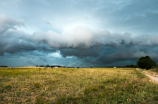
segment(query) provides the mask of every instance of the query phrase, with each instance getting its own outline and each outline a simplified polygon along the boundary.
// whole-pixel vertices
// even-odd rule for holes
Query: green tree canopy
[[[156,62],[152,60],[149,56],[144,56],[146,57],[142,57],[138,60],[137,65],[141,68],[146,69],[148,69],[146,70],[151,69],[152,66],[156,66]]]

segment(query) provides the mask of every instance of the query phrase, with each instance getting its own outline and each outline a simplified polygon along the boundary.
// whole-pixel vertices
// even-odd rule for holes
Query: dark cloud
[[[5,53],[16,53],[20,51],[26,51],[41,50],[45,50],[45,51],[49,50],[49,51],[54,50],[50,48],[45,44],[41,44],[37,45],[31,40],[32,36],[31,35],[24,32],[18,29],[19,28],[25,25],[24,24],[22,21],[18,21],[7,17],[8,16],[0,16],[0,47],[1,47],[0,51],[0,55],[3,55]]]
[[[122,61],[127,61],[129,60],[134,61],[138,60],[141,56],[145,56],[148,55],[152,57],[152,59],[157,60],[158,58],[157,56],[158,48],[157,46],[149,47],[151,46],[139,46],[135,45],[129,46],[122,45],[118,47],[105,46],[101,46],[96,48],[96,47],[85,49],[64,49],[60,50],[62,55],[65,56],[77,56],[77,57],[82,59],[87,62],[91,63],[95,65],[106,66],[104,65],[109,64]],[[155,50],[156,51],[151,51],[151,50]]]
[[[89,28],[90,27],[82,27],[84,26],[77,27],[72,30],[59,33],[53,31],[43,32],[42,31],[36,32],[31,35],[25,33],[19,30],[18,29],[19,26],[24,26],[24,24],[20,21],[18,21],[5,17],[2,18],[0,23],[1,25],[1,33],[0,35],[1,39],[0,44],[2,47],[0,51],[1,55],[5,53],[16,53],[26,51],[28,52],[27,55],[29,55],[29,50],[30,52],[34,50],[43,50],[42,54],[43,53],[49,54],[50,52],[54,52],[58,50],[63,57],[74,56],[78,58],[87,63],[89,63],[102,66],[102,65],[109,64],[121,61],[133,60],[137,60],[138,58],[142,56],[149,55],[156,60],[158,59],[156,55],[158,51],[157,46],[158,44],[157,39],[158,41],[158,36],[152,35],[144,35],[132,36],[131,34],[127,33],[119,34],[121,33],[112,33],[106,30],[103,31]],[[32,55],[36,57],[39,56],[39,60],[43,60],[44,63],[48,63],[48,60],[42,55],[35,51]],[[27,61],[27,63],[34,63],[35,65],[35,62]],[[24,55],[20,54],[18,55],[22,56]]]
[[[126,63],[135,62],[139,57],[147,55],[151,56],[154,60],[158,61],[158,55],[157,57],[158,49],[158,38],[157,34],[158,28],[158,5],[157,7],[158,1],[156,0],[135,0],[82,0],[50,0],[52,1],[37,0],[31,1],[33,0],[10,0],[10,2],[0,1],[0,53],[1,59],[7,58],[11,60],[11,58],[18,59],[24,56],[23,58],[28,60],[26,65],[31,64],[36,64],[36,61],[41,63],[39,64],[45,64],[52,60],[56,62],[64,64],[73,65],[77,64],[90,66],[91,65],[99,66],[114,64],[119,64]],[[67,56],[73,56],[72,61],[67,62]],[[13,17],[9,18],[8,16]],[[55,59],[55,55],[57,56]]]
[[[156,54],[158,50],[157,48],[158,42],[157,43],[158,36],[154,35],[146,35],[132,36],[131,34],[127,33],[122,34],[116,33],[110,33],[109,31],[105,31],[95,30],[85,27],[78,27],[73,30],[68,32],[62,33],[56,33],[52,31],[46,32],[38,32],[34,33],[33,38],[34,36],[33,40],[36,42],[43,42],[49,45],[50,47],[55,48],[59,50],[63,57],[71,56],[75,56],[82,59],[87,62],[95,64],[99,64],[101,65],[113,63],[121,61],[133,60],[135,61],[142,56],[148,55],[152,57],[153,59],[157,60],[158,58]]]

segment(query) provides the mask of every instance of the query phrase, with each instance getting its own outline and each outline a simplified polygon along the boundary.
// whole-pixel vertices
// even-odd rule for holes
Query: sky
[[[158,0],[0,0],[0,65],[5,65],[13,67],[18,66],[52,65],[72,66],[79,67],[87,67],[91,66],[95,67],[114,66],[123,66],[129,64],[135,64],[140,57],[148,55],[155,61],[158,62]]]

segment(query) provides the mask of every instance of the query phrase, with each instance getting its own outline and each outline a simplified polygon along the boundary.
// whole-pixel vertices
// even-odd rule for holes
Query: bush
[[[38,83],[34,83],[34,87],[37,88],[43,87],[42,86],[42,84],[37,82]]]
[[[151,59],[149,56],[144,56],[146,57],[142,57],[138,60],[137,64],[140,68],[144,69],[148,69],[147,70],[152,68],[152,66],[156,66],[156,62],[152,60]]]

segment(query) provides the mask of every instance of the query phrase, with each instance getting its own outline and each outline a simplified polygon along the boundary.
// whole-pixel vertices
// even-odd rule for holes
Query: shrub
[[[37,88],[43,87],[42,86],[42,84],[38,82],[36,83],[34,83],[34,87]]]
[[[47,102],[46,98],[45,98],[42,96],[38,96],[37,95],[35,104],[47,104]]]
[[[5,87],[3,88],[10,91],[12,89],[12,85],[10,84],[6,84],[2,87]]]

